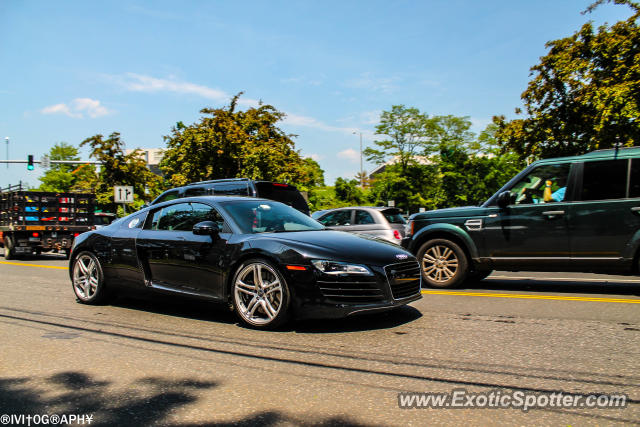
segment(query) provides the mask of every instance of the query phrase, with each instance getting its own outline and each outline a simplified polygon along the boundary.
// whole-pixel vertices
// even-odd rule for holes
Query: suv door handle
[[[548,219],[552,219],[556,217],[557,216],[561,216],[565,214],[565,211],[561,210],[557,210],[559,211],[544,211],[543,210],[542,215],[547,217]]]

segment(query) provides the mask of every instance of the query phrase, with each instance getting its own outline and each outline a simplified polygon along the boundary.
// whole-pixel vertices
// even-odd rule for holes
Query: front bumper
[[[341,276],[331,276],[323,274],[317,271],[309,272],[305,275],[308,280],[305,287],[301,280],[294,280],[294,309],[297,318],[343,318],[354,314],[390,310],[417,300],[421,298],[421,276],[417,261],[413,260],[388,265],[383,267],[376,267],[368,266],[374,274],[370,276],[349,275]],[[309,273],[313,274],[313,278],[309,277]]]

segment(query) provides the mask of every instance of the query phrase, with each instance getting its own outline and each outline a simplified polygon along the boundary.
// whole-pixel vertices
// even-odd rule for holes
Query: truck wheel
[[[466,255],[460,246],[453,242],[446,239],[432,239],[423,244],[416,255],[420,263],[423,280],[429,286],[439,288],[452,288],[458,286],[464,281],[468,274],[469,264]]]
[[[14,247],[10,237],[5,237],[4,246],[4,256],[6,260],[10,260],[15,259]]]

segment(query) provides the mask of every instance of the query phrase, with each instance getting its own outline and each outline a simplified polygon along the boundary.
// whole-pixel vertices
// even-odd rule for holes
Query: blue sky
[[[163,138],[177,121],[192,123],[200,118],[199,109],[227,105],[231,96],[244,90],[241,104],[246,107],[263,100],[289,115],[280,127],[296,135],[296,147],[319,162],[330,185],[338,176],[353,177],[359,169],[359,138],[352,132],[363,132],[365,146],[372,145],[380,112],[398,103],[416,107],[429,114],[468,115],[479,133],[496,113],[511,116],[529,79],[529,69],[546,51],[545,42],[573,34],[589,18],[597,24],[613,23],[630,15],[625,6],[604,5],[587,17],[580,14],[592,1],[565,0],[511,1],[372,1],[154,1],[145,2],[29,1],[7,0],[0,3],[0,158],[6,159],[4,136],[10,136],[9,159],[24,159],[31,153],[38,159],[56,142],[63,141],[76,145],[89,136],[119,131],[128,148],[162,148]],[[40,168],[28,173],[25,165],[0,166],[0,186],[22,180],[37,186]]]

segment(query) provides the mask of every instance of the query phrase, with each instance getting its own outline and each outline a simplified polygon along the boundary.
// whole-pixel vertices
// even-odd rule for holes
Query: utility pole
[[[6,146],[6,160],[9,160],[9,139],[11,139],[7,136],[6,138],[5,136]],[[7,170],[9,167],[9,163],[7,163]]]
[[[362,132],[353,132],[353,134],[355,134],[359,133],[360,151],[360,183],[361,187],[364,187],[364,180],[363,159],[362,138]]]

